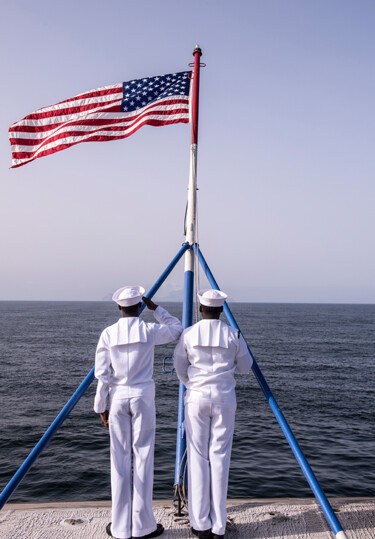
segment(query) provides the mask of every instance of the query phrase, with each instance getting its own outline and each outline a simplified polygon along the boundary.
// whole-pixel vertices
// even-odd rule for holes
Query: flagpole
[[[201,48],[197,45],[193,52],[194,59],[193,84],[191,101],[192,121],[190,159],[190,169],[186,218],[186,222],[185,241],[192,247],[185,252],[184,285],[184,291],[182,324],[184,329],[192,325],[193,320],[194,270],[194,253],[193,246],[195,242],[196,230],[196,204],[197,182],[197,161],[198,139],[199,87],[200,57],[202,54]],[[183,462],[186,458],[185,454],[186,444],[184,422],[184,397],[185,387],[180,381],[179,386],[179,400],[177,433],[175,475],[175,497],[178,498],[178,514],[181,514],[181,499],[178,488],[182,481],[182,476]]]

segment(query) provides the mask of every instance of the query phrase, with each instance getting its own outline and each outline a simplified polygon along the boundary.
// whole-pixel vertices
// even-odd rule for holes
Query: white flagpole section
[[[193,52],[194,60],[193,85],[191,105],[192,115],[192,134],[190,154],[190,171],[188,193],[188,199],[186,217],[186,242],[192,247],[186,251],[185,256],[184,289],[184,297],[182,323],[184,329],[192,325],[193,312],[194,274],[194,251],[193,246],[195,242],[196,226],[196,207],[197,185],[198,116],[199,102],[199,77],[201,49],[197,44]],[[177,435],[175,475],[175,495],[178,496],[178,513],[181,514],[181,498],[179,494],[179,486],[182,482],[182,477],[186,459],[185,452],[186,447],[184,423],[184,395],[185,389],[184,385],[180,381],[179,392],[179,401]]]
[[[192,143],[190,153],[190,172],[188,192],[188,202],[186,220],[186,241],[191,245],[195,244],[196,221],[196,211],[197,189],[197,151],[198,147],[196,143]],[[189,253],[188,251],[185,255],[185,261],[189,259],[193,260],[193,256],[188,257]],[[193,266],[187,266],[185,263],[185,271],[189,269],[193,270]]]

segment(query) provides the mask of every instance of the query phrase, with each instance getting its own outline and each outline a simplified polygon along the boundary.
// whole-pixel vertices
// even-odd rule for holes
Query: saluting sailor
[[[201,538],[223,539],[226,527],[226,505],[229,470],[236,408],[235,382],[234,373],[247,374],[251,368],[252,360],[246,344],[241,334],[219,319],[227,295],[221,291],[210,289],[200,291],[198,295],[202,320],[185,330],[182,334],[174,352],[174,364],[178,377],[186,387],[185,398],[185,419],[188,460],[188,499],[190,523],[194,534]]]
[[[178,338],[182,331],[181,322],[163,309],[144,296],[145,290],[139,286],[127,286],[117,290],[112,297],[122,312],[122,317],[113,325],[106,328],[101,334],[96,351],[95,364],[95,376],[98,380],[94,406],[94,411],[100,414],[103,425],[109,427],[110,437],[112,508],[112,522],[106,526],[107,534],[118,539],[143,538],[151,538],[161,535],[165,528],[160,524],[156,524],[152,509],[153,475],[154,469],[155,413],[155,386],[152,377],[155,345],[168,343]],[[148,308],[153,311],[157,323],[147,323],[139,318],[142,298]],[[130,463],[133,457],[133,474]]]

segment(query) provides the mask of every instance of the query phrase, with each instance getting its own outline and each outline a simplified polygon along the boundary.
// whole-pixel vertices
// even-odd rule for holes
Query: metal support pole
[[[201,48],[197,45],[194,50],[193,90],[191,99],[192,123],[190,157],[190,168],[187,209],[186,216],[186,241],[191,246],[195,243],[196,225],[196,202],[197,180],[197,158],[199,95],[199,79]],[[185,386],[179,381],[178,423],[177,428],[175,473],[175,496],[178,501],[178,505],[177,514],[181,514],[182,505],[178,489],[178,485],[183,481],[179,471],[184,470],[186,442],[184,420],[184,398]],[[185,255],[184,292],[183,309],[183,317],[182,324],[184,329],[192,325],[193,310],[194,280],[194,251],[191,247]]]
[[[175,488],[182,481],[181,472],[184,468],[185,458],[184,456],[186,448],[185,429],[184,404],[184,399],[185,387],[182,382],[179,382],[178,418],[176,448],[175,475]],[[192,325],[193,301],[194,279],[194,272],[186,269],[184,276],[184,292],[183,307],[182,324],[184,329]],[[178,509],[178,514],[181,514],[181,501],[179,498]],[[179,493],[175,492],[175,496]]]
[[[94,367],[90,372],[67,403],[28,456],[13,477],[6,486],[0,495],[0,511],[4,505],[42,452],[47,446],[57,431],[90,385],[94,379]],[[153,296],[164,282],[184,254],[190,247],[188,243],[184,243],[175,257],[154,285],[146,295],[147,297],[152,298]],[[142,310],[146,307],[143,303]]]
[[[286,420],[279,407],[248,345],[249,352],[253,360],[252,369],[263,392],[289,444],[315,496],[320,505],[327,520],[337,539],[347,539],[342,527],[335,514],[327,498],[321,488],[316,477],[306,459]],[[196,244],[194,247],[202,267],[212,288],[219,290],[220,289],[212,273],[199,248]],[[240,329],[235,320],[226,302],[224,305],[224,312],[231,326],[237,329]]]

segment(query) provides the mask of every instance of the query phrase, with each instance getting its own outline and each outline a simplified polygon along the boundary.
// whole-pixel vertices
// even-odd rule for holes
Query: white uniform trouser
[[[229,470],[235,418],[236,402],[220,403],[199,399],[192,402],[190,397],[185,406],[185,420],[187,440],[188,462],[188,493],[189,515],[191,526],[197,530],[206,530],[211,528],[213,533],[223,536],[226,526],[226,506]]]
[[[146,397],[135,397],[121,400],[112,400],[109,417],[111,465],[112,515],[111,533],[114,537],[124,539],[146,535],[156,530],[156,523],[152,509],[153,480],[154,466],[155,416],[155,407],[154,400]],[[132,475],[131,460],[133,450],[133,497],[132,494]]]

